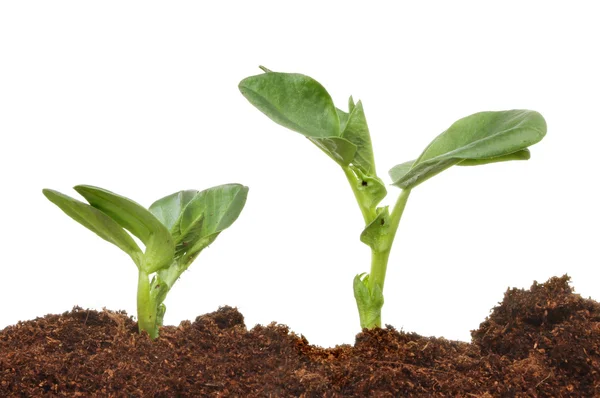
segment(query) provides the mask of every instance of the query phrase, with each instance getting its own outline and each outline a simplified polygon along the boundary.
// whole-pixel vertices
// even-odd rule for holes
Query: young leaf
[[[309,139],[342,167],[353,164],[367,174],[375,175],[372,147],[364,113],[361,102],[355,105],[351,96],[349,100],[349,114],[336,108],[330,96],[323,86],[315,80],[305,75],[272,72],[263,68],[267,73],[246,78],[240,82],[239,87],[242,94],[258,109],[278,124],[305,135]]]
[[[342,137],[353,143],[357,148],[356,154],[352,160],[353,165],[360,168],[365,173],[371,175],[376,175],[373,150],[369,131],[361,100],[354,106],[352,100],[348,101],[352,104],[348,120],[342,133]]]
[[[180,261],[184,269],[187,269],[195,259],[201,252],[204,249],[214,242],[218,236],[219,236],[220,232],[216,232],[216,233],[197,239],[193,242],[193,246],[187,248],[182,256]]]
[[[431,143],[414,163],[410,169],[406,172],[406,163],[395,167],[390,173],[394,181],[392,184],[404,189],[411,189],[444,170],[454,165],[464,162],[474,164],[481,164],[499,161],[518,159],[523,159],[525,152],[520,152],[541,140],[546,133],[546,124],[544,119],[538,112],[527,110],[511,110],[495,112],[482,112],[471,115],[457,121]]]
[[[395,166],[391,169],[390,169],[388,173],[393,181],[397,181],[403,178],[410,170],[415,162],[415,160],[411,160],[400,164]]]
[[[369,276],[363,273],[354,277],[353,285],[354,294],[358,309],[360,320],[361,328],[366,328],[381,327],[381,309],[384,303],[384,299],[382,291],[379,285],[376,285],[374,291],[370,291],[368,287],[368,282]]]
[[[309,137],[319,138],[336,137],[340,136],[340,122],[336,109],[330,96],[323,86],[315,80],[307,76],[299,74],[270,72],[259,75],[252,76],[242,80],[239,85],[240,91],[254,106],[278,124]]]
[[[354,109],[355,107],[355,103],[352,96],[350,96],[348,102],[348,106],[350,114]]]
[[[164,226],[158,219],[142,206],[131,200],[122,196],[101,188],[85,185],[78,185],[73,188],[82,195],[91,205],[107,214],[116,221],[124,228],[128,230],[145,243],[155,231],[165,230]]]
[[[323,138],[319,138],[307,137],[312,142],[342,167],[349,165],[355,157],[358,148],[352,143],[346,139],[337,137]]]
[[[149,207],[149,211],[169,230],[173,232],[175,225],[179,221],[183,211],[187,205],[200,191],[195,190],[187,190],[183,191],[180,191],[160,199],[156,201]]]
[[[391,249],[391,242],[386,239],[382,239],[382,237],[388,234],[390,230],[389,216],[389,210],[387,206],[377,209],[377,217],[368,225],[365,228],[361,234],[360,238],[362,242],[369,246],[375,252],[382,252]]]
[[[85,185],[79,185],[74,188],[94,207],[105,213],[123,227],[139,238],[146,246],[143,268],[148,274],[161,268],[169,266],[174,257],[175,246],[170,233],[164,225],[150,212],[134,201],[101,188]]]
[[[237,219],[245,204],[249,188],[239,184],[225,184],[202,191],[193,198],[184,209],[179,224],[179,231],[176,235],[178,244],[177,249],[178,255],[193,249],[198,251],[198,243],[202,249],[212,242],[211,236],[219,233],[228,227]],[[206,238],[209,242],[201,241]]]
[[[350,116],[350,114],[343,111],[337,108],[336,109],[339,118],[340,124],[340,130],[342,133],[345,129],[348,122],[348,120]]]
[[[93,207],[61,193],[50,189],[44,189],[43,193],[49,200],[60,208],[66,214],[79,223],[95,233],[103,239],[117,246],[131,257],[138,267],[140,267],[143,254],[141,250],[129,234],[107,215]]]

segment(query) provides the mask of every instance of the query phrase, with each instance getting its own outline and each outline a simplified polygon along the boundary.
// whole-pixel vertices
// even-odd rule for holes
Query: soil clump
[[[358,334],[354,345],[343,345],[327,349],[313,346],[303,337],[290,332],[288,327],[274,323],[247,329],[242,314],[232,307],[221,307],[218,311],[198,317],[194,322],[184,321],[178,327],[164,326],[156,342],[137,333],[137,323],[123,312],[85,310],[77,307],[61,315],[50,315],[10,326],[0,332],[0,397],[12,396],[201,397],[575,397],[600,397],[600,303],[573,293],[568,276],[552,278],[544,284],[534,283],[529,290],[508,289],[503,300],[473,334],[471,344],[399,331],[390,326]]]

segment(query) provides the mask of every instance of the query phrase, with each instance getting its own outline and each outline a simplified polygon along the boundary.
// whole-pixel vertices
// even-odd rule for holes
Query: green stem
[[[153,340],[158,337],[158,331],[156,323],[157,317],[156,315],[157,307],[155,302],[150,295],[150,288],[149,277],[147,273],[140,269],[138,276],[137,306],[138,322],[138,326],[140,333],[145,330]]]
[[[371,270],[369,275],[368,284],[369,290],[372,291],[377,283],[380,287],[383,292],[383,288],[387,269],[387,264],[389,259],[390,251],[389,249],[382,252],[377,252],[372,249],[371,262]]]
[[[412,190],[408,189],[406,190],[402,190],[390,215],[389,221],[389,229],[387,234],[381,237],[384,242],[383,246],[387,248],[386,250],[378,252],[376,251],[372,251],[372,259],[371,270],[368,281],[370,290],[372,291],[377,283],[383,291],[388,261],[394,239],[401,219],[408,199],[411,191]]]
[[[375,210],[369,208],[365,203],[365,200],[362,193],[357,186],[357,178],[353,171],[348,167],[342,167],[345,175],[351,187],[362,214],[366,225],[370,224],[376,216]]]
[[[383,304],[383,291],[388,262],[393,242],[411,190],[403,190],[399,196],[388,221],[388,229],[386,233],[381,235],[382,242],[376,247],[382,247],[382,250],[376,250],[372,249],[372,261],[370,274],[368,275],[367,286],[370,297],[364,308],[361,314],[361,305],[359,305],[359,313],[361,316],[361,326],[371,329],[377,327],[381,327],[381,308]]]
[[[351,187],[364,219],[366,228],[371,228],[371,234],[376,233],[374,241],[372,234],[368,244],[371,248],[372,254],[370,274],[362,281],[358,275],[354,283],[354,291],[360,317],[361,327],[369,328],[381,327],[381,309],[384,303],[383,290],[389,257],[394,239],[411,190],[402,190],[390,215],[388,216],[378,212],[376,207],[372,205],[373,200],[362,191],[360,185],[364,183],[350,167],[342,167],[348,181]],[[381,216],[381,224],[373,227],[372,222]]]

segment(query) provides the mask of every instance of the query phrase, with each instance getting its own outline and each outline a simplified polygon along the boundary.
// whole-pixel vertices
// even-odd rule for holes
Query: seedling
[[[539,113],[528,110],[514,110],[477,113],[458,120],[432,141],[416,160],[405,162],[393,167],[389,172],[393,185],[402,189],[398,198],[390,213],[388,206],[377,207],[388,191],[376,172],[371,140],[362,104],[349,97],[348,112],[336,108],[330,96],[323,86],[312,78],[301,74],[277,73],[261,67],[265,73],[243,79],[239,85],[240,91],[255,107],[275,122],[305,136],[339,165],[344,173],[352,189],[365,223],[360,239],[372,249],[371,269],[369,274],[363,273],[355,277],[353,286],[362,328],[381,327],[381,311],[384,301],[383,291],[388,260],[394,238],[411,191],[425,181],[454,165],[471,166],[514,160],[527,160],[531,156],[528,147],[540,141],[546,135],[546,122]]]
[[[152,339],[157,338],[166,309],[164,301],[168,293],[181,274],[188,268],[201,251],[214,241],[221,232],[232,224],[238,217],[246,202],[248,188],[238,184],[225,184],[202,191],[191,190],[181,191],[158,200],[151,205],[148,210],[131,200],[101,188],[85,185],[80,185],[73,188],[89,202],[89,205],[54,190],[44,189],[43,194],[69,216],[107,241],[117,246],[131,257],[138,269],[137,308],[139,332],[146,331]],[[129,233],[138,238],[145,246],[145,252],[141,249]]]

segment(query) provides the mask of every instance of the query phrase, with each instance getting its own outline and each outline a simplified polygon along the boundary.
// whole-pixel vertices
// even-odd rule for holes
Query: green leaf
[[[278,124],[309,137],[321,138],[340,137],[340,120],[336,109],[330,96],[323,86],[315,80],[305,75],[288,73],[269,72],[259,75],[248,77],[240,82],[239,87],[242,94],[259,110]]]
[[[391,249],[391,242],[387,239],[382,238],[389,233],[390,227],[389,216],[390,218],[388,205],[377,209],[377,217],[368,225],[367,225],[361,234],[360,239],[363,243],[367,244],[374,252],[382,252]]]
[[[131,257],[138,267],[140,267],[143,254],[141,250],[129,234],[107,215],[93,207],[61,193],[50,189],[44,189],[43,193],[49,200],[60,208],[64,212],[73,219],[95,233],[103,239],[117,246]]]
[[[155,303],[160,304],[165,300],[168,293],[172,287],[177,278],[172,278],[169,281],[168,274],[170,273],[174,273],[178,272],[172,268],[174,267],[170,267],[167,269],[161,269],[154,275],[150,284],[150,292],[151,300]],[[171,281],[171,284],[167,283]]]
[[[369,275],[364,273],[359,275],[356,275],[353,281],[353,288],[360,319],[361,328],[372,328],[381,326],[381,308],[383,307],[384,301],[382,290],[379,285],[376,285],[374,291],[371,292],[368,287],[368,283]]]
[[[354,109],[355,105],[355,103],[352,96],[350,96],[348,102],[348,106],[350,114]]]
[[[457,164],[459,166],[474,166],[501,162],[517,160],[529,160],[531,155],[528,149],[523,150],[519,151],[503,156],[496,157],[492,158],[482,159],[468,159],[464,160]]]
[[[163,325],[164,320],[164,316],[166,312],[166,306],[162,303],[157,306],[156,321],[157,328],[158,327],[162,327]]]
[[[341,166],[348,166],[355,157],[357,147],[349,141],[343,138],[334,137],[328,138],[317,138],[309,137],[307,138],[318,147],[337,163]]]
[[[495,112],[482,112],[474,114],[459,120],[435,139],[423,152],[406,173],[402,175],[405,164],[397,166],[391,170],[394,185],[404,189],[411,189],[444,170],[454,165],[464,162],[474,164],[481,164],[499,161],[512,160],[511,155],[517,159],[523,159],[524,154],[523,150],[541,140],[546,135],[546,124],[544,119],[538,112],[527,110],[511,110]]]
[[[245,204],[249,188],[239,184],[224,184],[200,192],[188,203],[183,212],[179,224],[179,229],[177,241],[177,257],[185,252],[187,257],[194,255],[197,251],[202,249],[212,242],[216,236],[211,237],[227,228],[237,219]]]
[[[258,109],[278,124],[305,135],[309,139],[342,167],[352,164],[360,168],[365,174],[376,175],[369,132],[361,101],[356,105],[351,96],[348,101],[349,113],[336,108],[329,94],[321,84],[308,76],[297,74],[272,72],[262,67],[267,73],[246,78],[240,82],[239,88],[243,95]]]
[[[204,249],[214,242],[219,235],[220,231],[216,233],[203,237],[194,241],[192,246],[187,248],[181,258],[181,263],[186,270],[201,252]]]
[[[346,127],[350,114],[345,112],[341,110],[336,108],[336,111],[338,115],[340,122],[340,131],[344,131]]]
[[[352,110],[345,125],[345,128],[342,133],[343,138],[353,143],[357,148],[356,154],[352,160],[353,165],[360,168],[365,174],[376,175],[373,150],[369,131],[361,100],[354,106],[351,96],[349,103]]]
[[[389,174],[392,180],[393,181],[397,181],[404,177],[410,170],[415,162],[415,160],[411,160],[395,166],[391,169],[390,168]]]
[[[79,185],[74,188],[94,207],[105,213],[123,227],[139,238],[146,246],[143,268],[148,274],[169,266],[173,259],[175,246],[170,233],[164,225],[150,212],[134,201],[101,188],[85,185]]]
[[[172,232],[176,223],[180,220],[181,215],[187,204],[200,192],[196,190],[186,190],[184,191],[180,191],[167,196],[156,201],[149,207],[149,211],[169,230]]]

